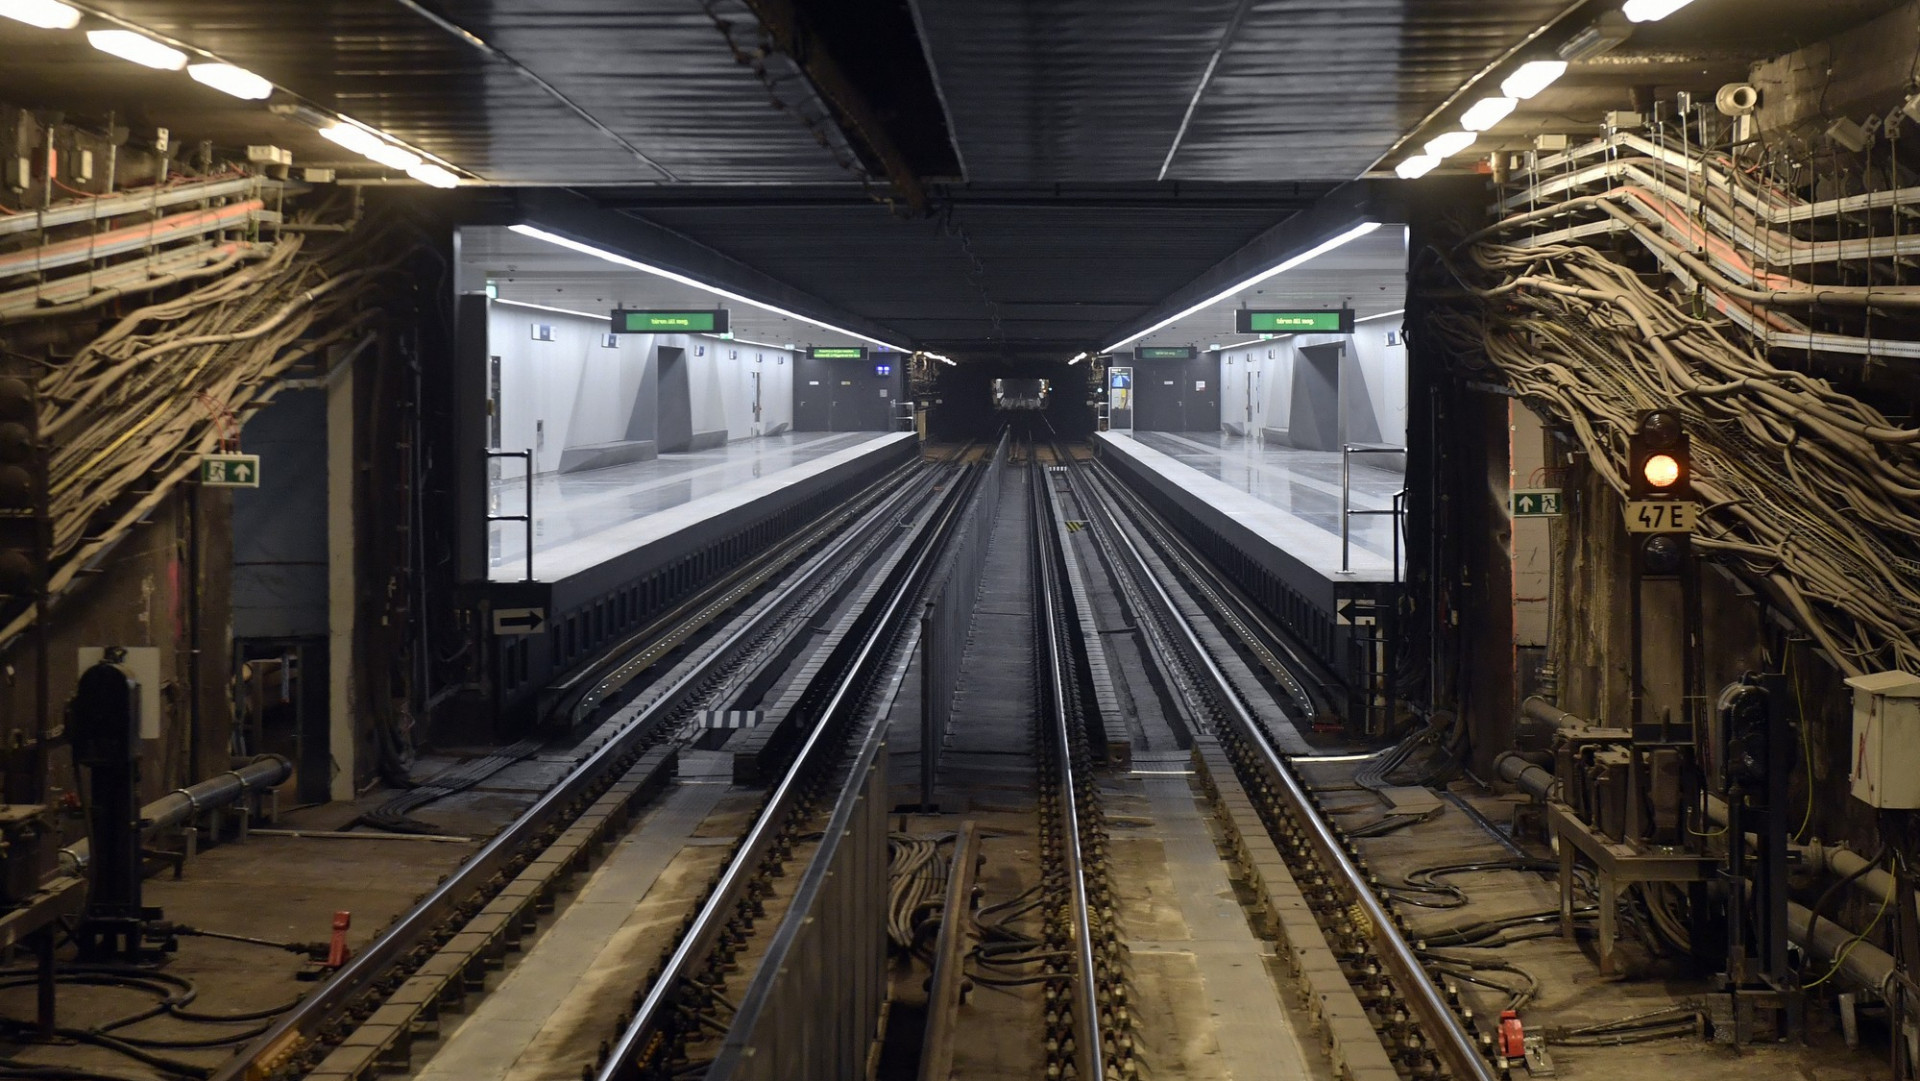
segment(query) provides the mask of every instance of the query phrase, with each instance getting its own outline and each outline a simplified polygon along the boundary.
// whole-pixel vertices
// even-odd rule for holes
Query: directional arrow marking
[[[525,635],[537,633],[546,623],[544,608],[506,608],[495,610],[493,614],[493,627],[495,635]]]

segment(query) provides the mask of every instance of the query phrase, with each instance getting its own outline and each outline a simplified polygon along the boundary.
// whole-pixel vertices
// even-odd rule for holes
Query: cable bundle
[[[1466,303],[1433,306],[1427,326],[1466,370],[1490,371],[1534,408],[1570,429],[1600,478],[1624,496],[1627,441],[1642,411],[1662,407],[1680,412],[1693,439],[1693,486],[1704,507],[1695,545],[1739,570],[1792,614],[1849,675],[1889,668],[1920,669],[1920,431],[1897,426],[1871,405],[1814,377],[1774,365],[1739,328],[1788,320],[1770,306],[1832,301],[1904,303],[1912,289],[1803,288],[1804,283],[1757,269],[1774,256],[1735,257],[1756,241],[1738,225],[1792,214],[1769,205],[1785,197],[1745,181],[1725,197],[1729,213],[1716,215],[1703,192],[1687,204],[1664,203],[1644,190],[1633,197],[1665,225],[1630,231],[1676,280],[1702,290],[1682,299],[1649,285],[1636,268],[1576,241],[1579,227],[1530,240],[1518,233],[1549,215],[1603,208],[1602,227],[1625,230],[1618,198],[1584,197],[1513,217],[1476,235],[1442,263],[1466,292]],[[1671,244],[1662,230],[1682,233],[1710,254],[1697,259]],[[1737,326],[1705,314],[1709,308],[1742,317]],[[1702,217],[1675,219],[1676,207],[1702,209]]]
[[[376,280],[393,266],[369,265],[371,253],[350,233],[326,251],[310,255],[301,236],[281,239],[257,262],[241,264],[213,282],[135,310],[109,327],[68,361],[51,363],[38,380],[41,440],[47,448],[52,547],[46,591],[55,597],[196,471],[200,456],[226,446],[237,436],[239,415],[269,401],[276,381],[296,363],[366,335],[379,310],[362,304]],[[0,631],[0,649],[11,643],[35,618],[31,609],[18,613]]]

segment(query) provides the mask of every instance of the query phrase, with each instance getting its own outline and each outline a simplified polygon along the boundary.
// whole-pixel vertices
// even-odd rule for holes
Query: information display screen
[[[1236,332],[1278,334],[1301,333],[1352,333],[1354,329],[1354,311],[1350,309],[1273,311],[1275,310],[1236,309]]]
[[[615,333],[696,333],[715,334],[728,333],[730,326],[728,310],[656,311],[616,309],[611,316]]]

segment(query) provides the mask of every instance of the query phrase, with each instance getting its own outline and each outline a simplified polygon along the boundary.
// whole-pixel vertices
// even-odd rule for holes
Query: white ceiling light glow
[[[1659,21],[1689,5],[1693,0],[1628,0],[1621,12],[1632,22],[1642,23]]]
[[[1184,318],[1229,298],[1250,287],[1293,269],[1378,229],[1381,222],[1364,222],[1259,274],[1238,283],[1165,319],[1103,349],[1102,353],[1112,353],[1138,340],[1167,327]],[[1467,135],[1469,142],[1474,137],[1469,133],[1460,133]]]
[[[1565,60],[1540,60],[1524,64],[1501,83],[1501,90],[1505,96],[1521,100],[1529,100],[1553,84],[1565,73],[1569,66]]]
[[[399,146],[383,142],[377,142],[362,154],[380,164],[396,170],[408,170],[420,164],[421,160],[420,156]]]
[[[1441,158],[1428,154],[1421,154],[1404,159],[1395,169],[1396,175],[1403,179],[1414,179],[1425,175],[1440,164]]]
[[[1448,158],[1469,148],[1476,142],[1477,136],[1473,131],[1455,131],[1446,133],[1427,142],[1424,148],[1427,155],[1442,159]]]
[[[355,153],[366,155],[380,144],[380,140],[366,129],[348,123],[334,123],[320,129],[320,134],[329,140]]]
[[[71,29],[78,25],[82,15],[79,10],[57,0],[0,0],[0,16],[43,29]]]
[[[187,58],[186,54],[151,38],[129,30],[95,30],[88,33],[88,41],[98,50],[144,66],[161,70],[177,71],[186,66]]]
[[[435,164],[421,162],[409,167],[406,171],[413,179],[437,188],[452,188],[458,186],[459,180],[455,174]]]
[[[1480,100],[1462,115],[1462,125],[1467,131],[1482,132],[1490,129],[1513,112],[1519,104],[1518,99],[1511,97],[1491,97]]]
[[[905,347],[837,326],[664,269],[647,264],[524,224],[509,226],[511,231],[601,259],[622,266],[666,279],[846,336],[901,352],[912,352]]]
[[[189,66],[188,73],[195,81],[238,98],[249,100],[263,100],[271,95],[273,87],[269,81],[247,70],[226,63],[198,63]]]

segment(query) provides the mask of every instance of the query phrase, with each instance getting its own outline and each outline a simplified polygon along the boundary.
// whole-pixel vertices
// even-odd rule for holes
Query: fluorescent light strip
[[[80,22],[82,14],[79,10],[58,0],[0,0],[0,16],[43,29],[72,29]]]
[[[573,315],[601,321],[611,322],[611,312],[597,314],[570,309],[534,303],[497,298],[492,298],[494,303],[503,304],[518,307]]]
[[[1112,353],[1184,318],[1231,297],[1247,288],[1293,269],[1321,255],[1336,249],[1355,239],[1375,231],[1382,224],[1377,222],[1365,222],[1339,235],[1250,278],[1236,284],[1149,327],[1102,349],[1102,353]]]
[[[1512,113],[1518,107],[1519,101],[1516,97],[1488,97],[1477,102],[1464,113],[1461,120],[1463,128],[1469,131],[1480,132],[1489,130]]]
[[[743,303],[833,332],[905,353],[913,350],[735,293],[713,285],[524,224],[509,226],[511,231],[623,266],[693,287],[712,294]]]
[[[1356,324],[1371,322],[1405,314],[1406,309],[1402,308],[1354,320]]]
[[[1416,179],[1430,172],[1440,164],[1441,158],[1430,154],[1421,154],[1404,159],[1395,169],[1396,175],[1402,179]]]
[[[230,64],[222,63],[196,63],[189,65],[188,72],[191,78],[204,85],[244,100],[262,100],[271,96],[274,87],[270,81],[254,73]]]
[[[188,58],[185,53],[137,32],[121,29],[90,30],[87,35],[90,44],[98,50],[141,65],[161,70],[177,71],[186,66]]]
[[[1693,0],[1628,0],[1621,11],[1631,22],[1640,23],[1659,21],[1689,5]]]
[[[1558,80],[1566,71],[1569,65],[1565,60],[1536,60],[1524,64],[1500,84],[1502,92],[1505,96],[1528,101]]]

